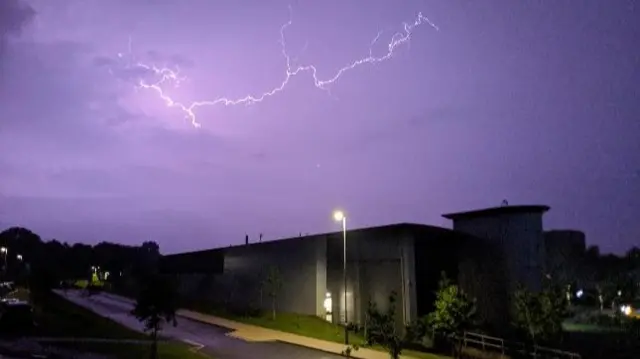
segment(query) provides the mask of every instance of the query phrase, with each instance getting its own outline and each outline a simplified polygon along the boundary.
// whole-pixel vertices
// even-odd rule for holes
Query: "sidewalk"
[[[277,341],[318,350],[334,354],[341,354],[345,348],[344,344],[327,341],[261,327],[242,323],[189,310],[183,309],[179,309],[176,314],[181,317],[233,330],[227,336],[251,342],[272,341]],[[361,348],[350,355],[354,358],[365,359],[389,359],[389,354],[381,351],[365,348]],[[101,295],[112,300],[131,304],[135,303],[131,299],[107,293]],[[401,359],[413,359],[413,357],[401,355]]]
[[[177,314],[182,317],[234,330],[228,336],[248,341],[278,341],[290,344],[297,345],[330,353],[337,354],[341,354],[346,346],[343,344],[321,340],[290,333],[275,330],[246,324],[226,319],[187,310],[180,309]],[[366,348],[361,348],[350,355],[354,358],[367,359],[389,359],[389,354],[379,351]],[[410,359],[413,357],[404,356],[400,357],[404,359]]]

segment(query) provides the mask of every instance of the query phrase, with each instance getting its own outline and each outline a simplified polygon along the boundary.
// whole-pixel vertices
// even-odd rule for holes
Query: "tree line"
[[[0,240],[2,271],[3,281],[36,281],[37,286],[42,286],[50,288],[58,286],[61,281],[74,279],[90,279],[94,268],[98,268],[105,273],[109,273],[110,280],[114,285],[118,285],[131,278],[137,278],[155,270],[160,256],[158,244],[151,241],[144,242],[139,246],[132,246],[106,242],[102,242],[93,246],[80,243],[71,244],[53,239],[48,241],[42,240],[40,236],[28,229],[21,227],[13,227],[0,232]]]

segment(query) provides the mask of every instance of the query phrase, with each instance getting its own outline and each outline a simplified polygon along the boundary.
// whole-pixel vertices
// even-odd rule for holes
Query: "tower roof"
[[[544,213],[551,209],[550,207],[545,205],[516,205],[514,206],[504,206],[481,209],[462,212],[443,214],[443,217],[451,220],[468,219],[477,218],[507,214],[534,213]]]

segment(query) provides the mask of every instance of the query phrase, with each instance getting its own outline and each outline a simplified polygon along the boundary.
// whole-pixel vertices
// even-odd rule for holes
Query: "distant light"
[[[617,293],[618,296],[621,296],[622,294],[623,293],[619,290]]]
[[[0,252],[4,253],[8,253],[6,252],[8,251],[6,247],[0,247]]]
[[[628,316],[631,314],[632,310],[631,306],[629,305],[624,305],[620,307],[621,312]]]
[[[338,221],[342,221],[345,217],[344,213],[341,211],[335,211],[333,215],[334,219],[334,220]]]
[[[579,289],[581,290],[579,290],[576,292],[576,296],[577,298],[581,298],[582,297],[584,293],[583,290]]]

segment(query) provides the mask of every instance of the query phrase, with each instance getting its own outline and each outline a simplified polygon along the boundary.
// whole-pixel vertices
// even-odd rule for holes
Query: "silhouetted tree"
[[[176,313],[178,306],[178,297],[176,287],[169,277],[155,274],[150,276],[143,282],[143,286],[138,295],[135,307],[132,312],[144,325],[146,331],[150,332],[152,342],[151,359],[157,359],[157,347],[158,333],[162,328],[164,323],[170,323],[177,326]]]
[[[476,323],[476,306],[475,299],[469,298],[465,292],[449,280],[443,271],[436,296],[435,309],[426,318],[427,325],[435,332],[443,335],[454,343],[454,354],[457,358],[461,353],[461,348],[455,343],[460,344],[460,338],[464,331],[472,328]]]
[[[388,306],[386,311],[379,311],[376,303],[370,300],[367,312],[367,340],[369,344],[378,344],[385,348],[392,359],[397,359],[401,354],[405,340],[404,336],[398,329],[396,323],[396,308],[397,292],[391,292],[388,299]]]
[[[35,233],[25,228],[19,227],[13,227],[0,232],[0,246],[7,248],[7,268],[6,275],[7,279],[34,285],[34,290],[48,291],[51,287],[60,285],[63,280],[72,281],[80,279],[90,279],[91,266],[100,267],[102,273],[109,272],[110,282],[124,283],[121,273],[137,281],[148,274],[156,272],[159,256],[159,248],[156,242],[146,242],[141,246],[130,246],[104,242],[94,246],[78,243],[72,246],[55,240],[45,242]],[[4,258],[0,258],[2,265]]]
[[[269,266],[264,282],[265,286],[265,290],[271,299],[272,309],[272,319],[275,320],[276,318],[276,308],[277,298],[280,290],[282,286],[282,280],[281,275],[279,269],[275,266]]]
[[[532,292],[522,287],[518,288],[514,294],[514,308],[513,315],[515,327],[527,336],[531,344],[536,345],[542,342],[554,341],[559,338],[562,331],[562,322],[567,313],[568,307],[567,301],[562,289],[558,287],[549,286],[540,292]]]

